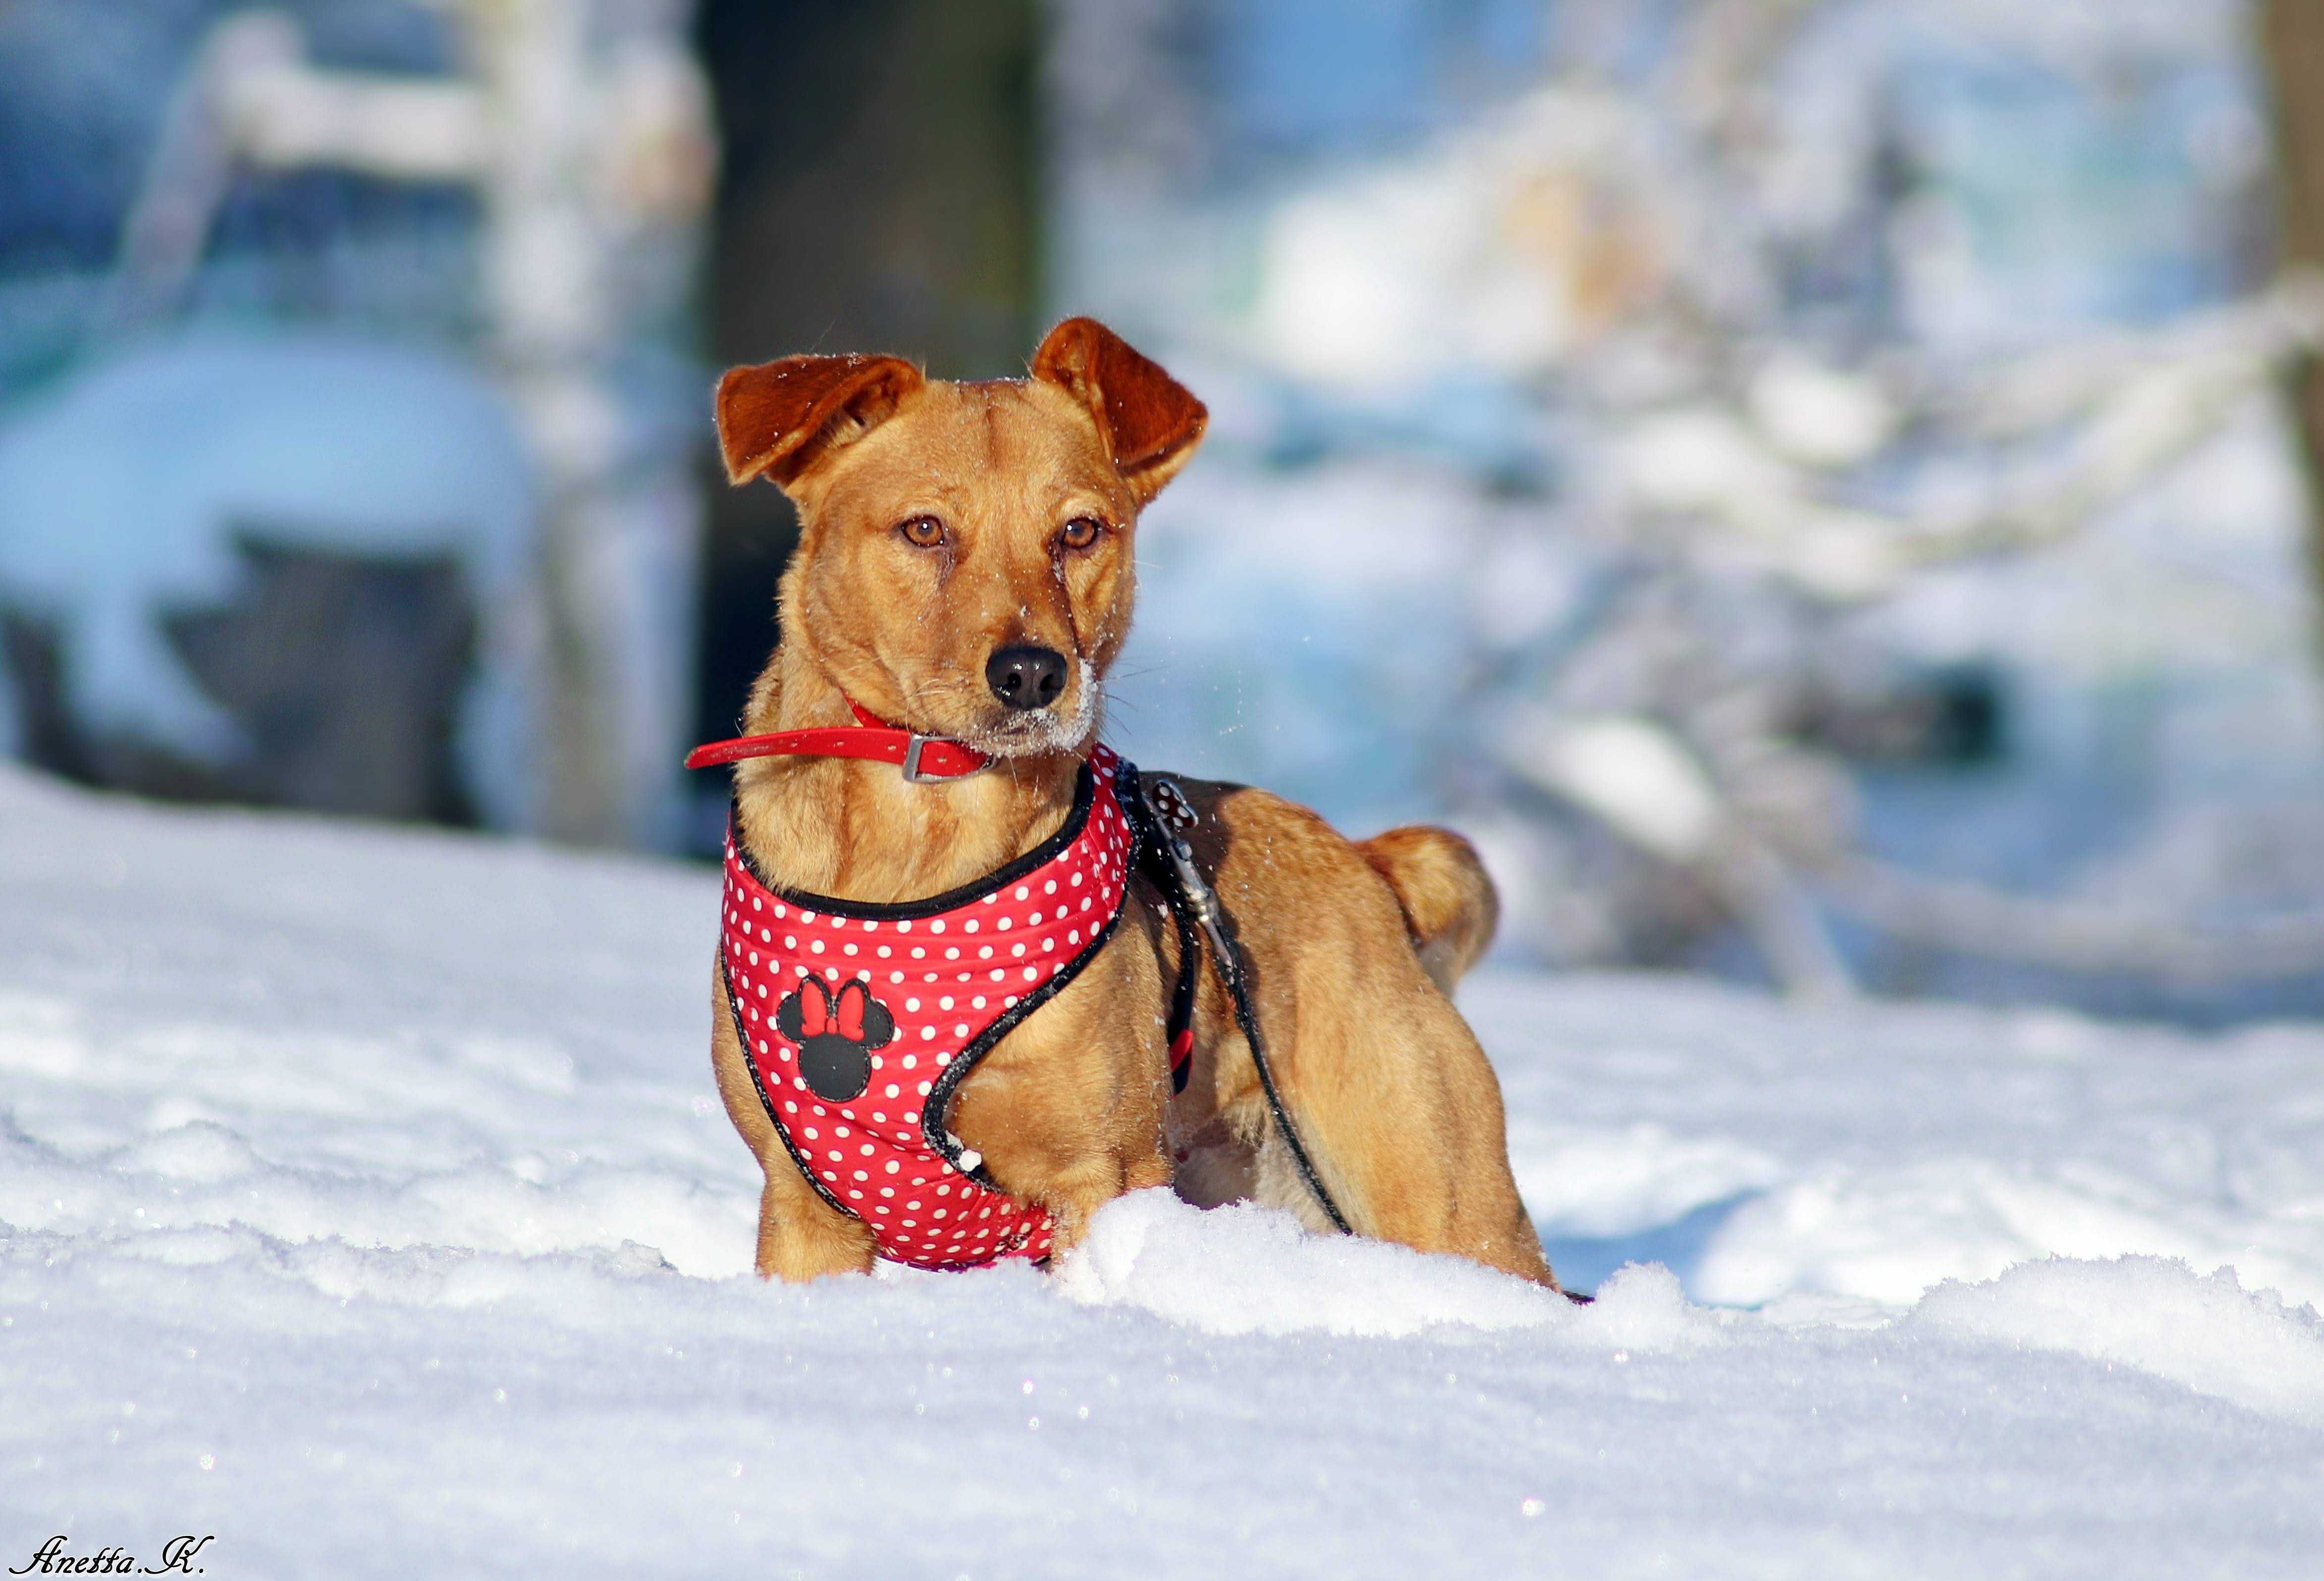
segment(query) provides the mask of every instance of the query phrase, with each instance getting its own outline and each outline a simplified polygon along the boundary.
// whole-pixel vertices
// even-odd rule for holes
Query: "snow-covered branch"
[[[2011,894],[1987,885],[1935,880],[1858,853],[1823,864],[1814,873],[1818,892],[1848,913],[1896,938],[1975,957],[2089,973],[2126,973],[2200,985],[2273,980],[2324,970],[2324,911],[2310,911],[2217,928],[2199,928],[2165,915]]]

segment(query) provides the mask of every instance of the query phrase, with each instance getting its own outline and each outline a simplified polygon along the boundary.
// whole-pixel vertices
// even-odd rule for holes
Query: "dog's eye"
[[[1064,548],[1074,550],[1086,550],[1095,543],[1103,531],[1102,524],[1093,518],[1081,516],[1066,523],[1060,535],[1060,541]]]
[[[909,519],[899,524],[897,531],[908,542],[917,547],[929,549],[939,547],[945,542],[946,534],[943,523],[934,517],[923,515]]]

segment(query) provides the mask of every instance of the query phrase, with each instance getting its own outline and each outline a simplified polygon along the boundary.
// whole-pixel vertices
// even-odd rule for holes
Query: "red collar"
[[[689,770],[725,764],[750,758],[780,755],[821,755],[882,762],[901,766],[906,781],[922,782],[963,777],[987,768],[992,760],[981,751],[949,738],[926,735],[888,724],[850,698],[848,703],[860,726],[806,728],[742,736],[698,745],[686,756],[685,766]]]

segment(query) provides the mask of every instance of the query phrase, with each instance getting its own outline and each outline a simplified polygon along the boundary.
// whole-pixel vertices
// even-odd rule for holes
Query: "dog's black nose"
[[[985,670],[989,685],[996,698],[1013,710],[1032,710],[1048,707],[1064,690],[1067,676],[1067,661],[1063,654],[1047,648],[1029,645],[1003,648],[993,652]]]

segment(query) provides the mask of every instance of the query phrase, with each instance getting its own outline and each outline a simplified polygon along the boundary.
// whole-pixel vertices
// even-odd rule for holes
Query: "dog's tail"
[[[1358,848],[1395,892],[1425,970],[1447,994],[1489,946],[1499,921],[1498,894],[1473,846],[1459,835],[1437,827],[1411,826],[1394,828],[1359,844]]]

